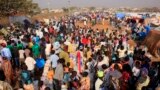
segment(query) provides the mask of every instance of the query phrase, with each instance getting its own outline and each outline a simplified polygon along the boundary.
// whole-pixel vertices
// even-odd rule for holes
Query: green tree
[[[69,10],[72,11],[77,10],[77,7],[72,6],[74,7],[69,7]]]
[[[69,12],[69,9],[64,7],[62,8],[64,12]]]
[[[39,9],[38,4],[32,2],[32,0],[0,0],[0,15],[2,16],[6,16],[13,15],[19,13],[30,14],[34,14],[32,13],[36,12],[40,11],[40,7]]]
[[[89,7],[90,12],[91,11],[93,11],[97,8],[95,7]]]

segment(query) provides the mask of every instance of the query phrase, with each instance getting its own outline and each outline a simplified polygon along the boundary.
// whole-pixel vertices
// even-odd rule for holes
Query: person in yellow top
[[[74,63],[72,59],[70,59],[70,64],[69,68],[73,69],[74,67]]]
[[[28,46],[30,47],[28,48],[32,48],[33,44],[32,42],[29,42]]]
[[[65,64],[66,66],[68,62],[69,64],[70,60],[69,55],[66,51],[62,50],[61,50],[59,54],[59,58],[63,58],[65,60]]]
[[[76,50],[75,50],[71,53],[69,53],[70,63],[70,64],[69,68],[74,69],[76,69],[76,65],[75,67],[76,63],[76,59],[75,61],[76,57]]]
[[[74,46],[70,43],[68,46],[68,51],[69,53],[73,53],[74,51],[74,47],[73,49]]]
[[[92,52],[90,48],[87,48],[87,61],[90,57],[91,59]]]
[[[76,45],[73,43],[72,43],[68,45],[68,52],[70,53],[74,53],[76,50]]]
[[[76,47],[76,43],[75,45],[73,40],[68,46],[69,57],[70,55],[72,57],[70,57],[73,61],[73,57],[75,56],[77,45]]]

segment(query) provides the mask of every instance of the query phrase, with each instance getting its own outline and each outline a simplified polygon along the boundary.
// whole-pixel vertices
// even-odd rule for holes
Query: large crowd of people
[[[70,17],[68,16],[64,17],[59,20],[50,20],[48,24],[41,23],[37,20],[34,27],[28,27],[26,26],[19,28],[13,25],[10,26],[10,36],[6,37],[1,36],[0,39],[0,90],[156,90],[160,90],[159,83],[160,85],[160,64],[155,62],[151,62],[151,55],[146,46],[141,43],[149,31],[145,23],[141,21],[139,22],[132,20],[134,18],[127,18],[119,19],[114,16],[107,18],[107,22],[114,28],[106,28],[102,30],[97,29],[93,31],[92,27],[88,27],[87,23],[93,22],[93,26],[102,22],[101,24],[106,25],[104,14],[96,14],[85,17],[87,18],[84,21],[84,27],[80,27],[76,25],[76,21],[81,20],[75,16]]]

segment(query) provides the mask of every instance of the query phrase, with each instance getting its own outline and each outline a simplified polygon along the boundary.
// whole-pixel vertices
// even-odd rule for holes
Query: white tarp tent
[[[142,18],[142,15],[140,15],[137,13],[126,13],[126,17],[127,16],[138,18]]]

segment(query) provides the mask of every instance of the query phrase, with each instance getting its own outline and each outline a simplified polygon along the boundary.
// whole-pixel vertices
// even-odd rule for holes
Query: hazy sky
[[[41,8],[49,8],[47,7],[54,8],[59,8],[71,6],[84,7],[90,6],[103,7],[160,7],[160,0],[71,0],[70,1],[70,5],[68,1],[70,0],[68,0],[33,0],[33,1],[38,3]]]

